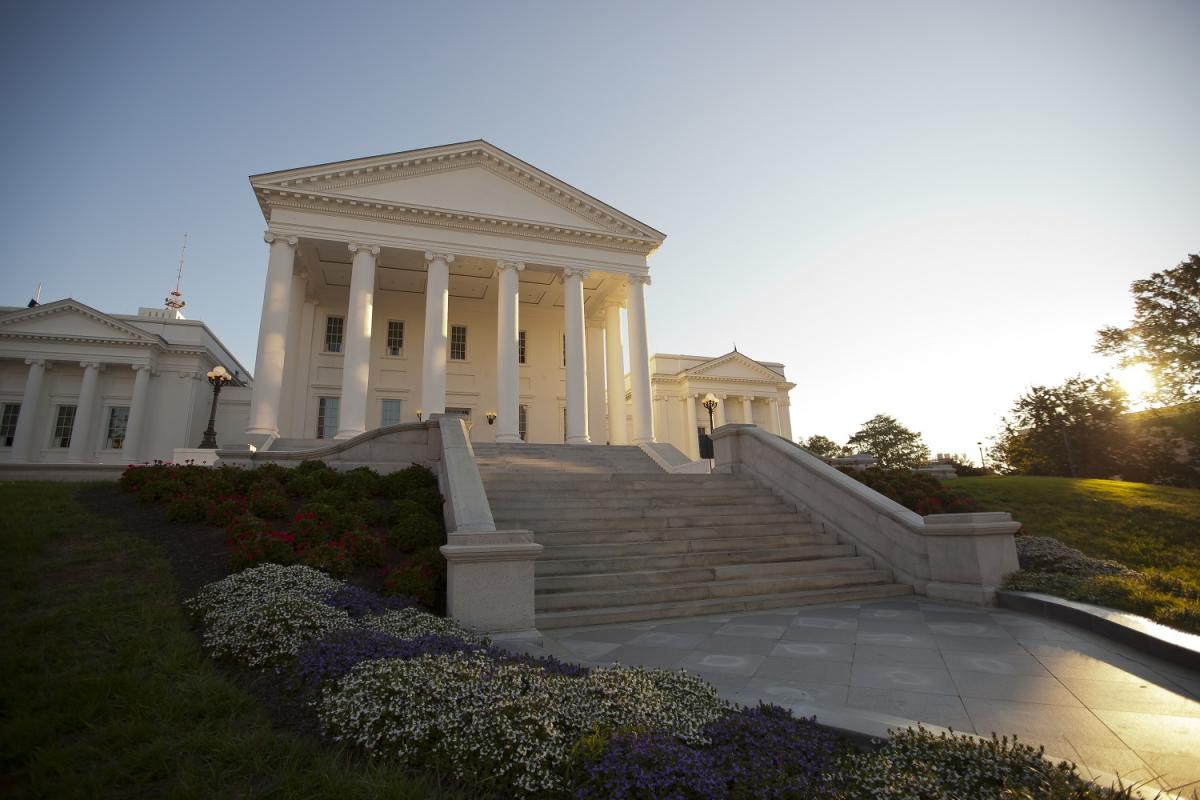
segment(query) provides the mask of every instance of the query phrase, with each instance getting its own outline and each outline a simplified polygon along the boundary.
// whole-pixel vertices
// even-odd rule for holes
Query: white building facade
[[[175,448],[196,448],[208,423],[213,392],[204,375],[218,364],[241,375],[247,386],[227,386],[221,394],[215,428],[224,434],[244,429],[251,391],[245,369],[203,323],[184,319],[172,310],[142,308],[136,316],[106,314],[70,298],[28,308],[0,308],[0,458],[11,463],[124,464],[171,459]]]
[[[651,360],[654,426],[660,441],[669,442],[693,460],[699,458],[700,435],[711,435],[713,429],[728,423],[754,424],[773,434],[792,440],[789,393],[796,385],[786,380],[784,364],[774,362],[756,361],[735,350],[717,358],[669,354],[655,354]],[[715,402],[710,425],[709,410],[703,406],[707,398]]]
[[[484,141],[476,141],[257,175],[250,179],[267,223],[268,256],[254,389],[247,433],[259,447],[274,439],[347,439],[376,427],[454,412],[470,416],[473,440],[506,442],[633,443],[654,441],[650,362],[646,334],[645,289],[650,284],[648,258],[664,239],[664,234]],[[622,332],[629,343],[630,370],[626,389]]]

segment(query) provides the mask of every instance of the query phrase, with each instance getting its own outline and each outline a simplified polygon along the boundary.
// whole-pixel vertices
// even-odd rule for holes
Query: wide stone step
[[[527,494],[521,495],[506,494],[500,497],[489,496],[490,504],[494,514],[501,509],[514,515],[526,512],[536,513],[544,510],[561,509],[597,510],[628,509],[632,503],[630,497],[531,497]],[[724,493],[717,495],[699,494],[681,497],[678,493],[668,492],[650,494],[636,499],[636,503],[645,508],[667,507],[676,509],[692,507],[739,505],[745,507],[776,506],[782,502],[778,497],[768,494],[755,494],[748,491],[743,495]]]
[[[708,581],[692,583],[590,591],[535,593],[535,611],[561,611],[709,599],[743,597],[838,588],[867,584],[881,584],[891,581],[891,570],[856,570],[845,572],[832,572],[814,575],[782,576],[736,580]]]
[[[735,552],[751,550],[819,545],[825,546],[831,543],[812,536],[784,534],[767,536],[705,539],[691,538],[669,541],[622,542],[596,544],[577,544],[562,546],[546,543],[554,541],[535,536],[535,540],[544,546],[539,560],[613,558],[628,556],[662,556],[698,553]]]
[[[708,509],[699,514],[681,514],[676,511],[663,516],[649,515],[653,510],[647,510],[647,516],[630,516],[628,512],[618,517],[592,518],[525,519],[516,516],[494,515],[498,527],[518,528],[525,527],[537,533],[548,532],[622,530],[646,530],[654,528],[686,528],[717,526],[725,524],[783,524],[806,521],[794,511],[775,513],[747,513],[745,507],[729,513],[710,513]]]
[[[742,504],[702,506],[698,505],[673,506],[667,505],[642,506],[626,504],[622,506],[606,508],[599,507],[576,509],[572,507],[526,508],[518,510],[502,507],[492,509],[494,518],[525,524],[537,529],[543,520],[553,525],[567,525],[579,522],[593,523],[607,520],[660,519],[664,520],[726,517],[741,518],[747,516],[775,515],[784,516],[796,514],[796,506],[774,497],[772,502],[755,505]]]
[[[747,550],[703,552],[689,552],[667,555],[652,556],[646,555],[599,558],[542,558],[535,563],[535,573],[539,577],[648,570],[662,570],[731,565],[752,565],[775,562],[854,557],[854,549],[852,545],[830,544],[808,544]]]
[[[663,488],[714,487],[722,485],[746,487],[756,487],[754,483],[746,479],[721,475],[692,475],[688,474],[672,475],[660,472],[656,474],[640,473],[599,473],[583,475],[563,470],[550,470],[543,473],[532,473],[512,471],[487,472],[481,471],[481,478],[486,488],[520,488],[543,485],[552,483],[577,484],[582,491],[590,486],[600,489],[615,487],[646,488]]]
[[[742,537],[776,537],[786,535],[805,537],[813,541],[836,543],[836,537],[822,534],[816,526],[808,522],[794,521],[784,524],[758,525],[732,524],[685,528],[653,527],[622,530],[550,532],[540,531],[535,533],[536,540],[546,546],[585,545],[644,542],[719,539],[728,539]]]
[[[739,597],[621,606],[598,609],[584,609],[564,611],[539,611],[536,615],[536,627],[544,630],[599,625],[606,625],[683,617],[718,615],[778,608],[788,608],[819,604],[858,602],[912,595],[912,586],[888,583],[882,584]]]
[[[570,575],[547,576],[539,574],[535,581],[535,589],[538,594],[633,588],[661,585],[674,585],[718,581],[746,580],[868,570],[873,567],[870,557],[849,556],[845,557],[792,561],[764,562],[749,564],[740,563],[687,568],[600,572]]]
[[[484,484],[490,502],[521,501],[533,501],[547,499],[630,500],[648,500],[668,498],[704,498],[712,496],[726,497],[735,499],[767,495],[771,494],[758,487],[734,485],[718,485],[710,487],[682,486],[671,486],[663,488],[631,488],[623,486],[576,486],[569,484],[556,484],[544,487],[529,485],[514,487]]]

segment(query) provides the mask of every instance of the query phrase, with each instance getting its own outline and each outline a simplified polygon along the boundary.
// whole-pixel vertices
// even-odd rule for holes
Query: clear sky
[[[648,301],[651,351],[719,355],[736,346],[751,357],[784,362],[793,381],[792,426],[798,437],[820,432],[842,442],[875,413],[889,413],[923,434],[932,450],[977,453],[976,442],[996,432],[1000,417],[1028,386],[1106,370],[1111,363],[1090,353],[1097,327],[1129,321],[1129,282],[1180,262],[1200,241],[1200,1],[987,2],[593,3],[9,2],[0,25],[2,304],[23,304],[42,280],[45,300],[69,295],[111,313],[156,305],[172,286],[182,233],[191,234],[184,286],[189,317],[205,320],[247,366],[253,362],[267,254],[261,216],[245,178],[253,173],[471,139],[488,140],[669,234],[653,261]]]

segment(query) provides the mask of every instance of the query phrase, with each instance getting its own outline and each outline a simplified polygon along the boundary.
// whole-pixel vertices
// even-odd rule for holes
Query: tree
[[[878,464],[884,467],[912,467],[929,460],[930,452],[922,440],[920,433],[907,429],[891,416],[880,414],[864,423],[861,429],[848,439],[848,447],[855,452],[865,452],[873,454]]]
[[[1035,386],[1016,401],[989,456],[1003,471],[1037,475],[1104,477],[1120,472],[1123,460],[1129,447],[1127,428],[1120,419],[1127,409],[1125,393],[1111,377],[1089,378],[1075,376],[1057,387]]]
[[[1173,268],[1152,274],[1148,279],[1134,281],[1131,286],[1135,306],[1133,322],[1128,328],[1105,327],[1099,331],[1095,352],[1119,356],[1121,366],[1143,363],[1150,367],[1157,384],[1157,399],[1166,404],[1200,399],[1200,255],[1193,255]]]
[[[818,434],[811,436],[806,440],[800,442],[801,446],[813,454],[821,458],[831,459],[843,456],[848,454],[848,450],[844,445],[839,445],[830,438]]]

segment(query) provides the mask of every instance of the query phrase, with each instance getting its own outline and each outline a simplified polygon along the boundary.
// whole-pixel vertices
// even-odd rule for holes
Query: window
[[[21,404],[4,404],[0,418],[0,444],[6,447],[10,447],[13,445]]]
[[[387,322],[386,354],[390,356],[403,356],[404,332],[404,321],[390,321]]]
[[[316,438],[321,439],[332,439],[336,435],[338,422],[339,404],[339,397],[319,397]]]
[[[382,403],[381,426],[387,426],[399,424],[401,421],[401,399],[383,399]]]
[[[471,417],[471,409],[463,407],[445,407],[445,415],[461,415],[469,420]]]
[[[526,355],[526,331],[520,330],[518,333],[518,364],[527,364]]]
[[[562,433],[563,441],[566,442],[567,440],[567,410],[565,406],[562,410]]]
[[[528,419],[527,405],[519,405],[518,414],[518,420],[519,436],[522,441],[527,441]]]
[[[57,407],[51,447],[66,448],[70,446],[72,434],[76,413],[76,405],[64,405]]]
[[[343,317],[337,316],[328,316],[326,321],[325,338],[325,352],[332,353],[338,353],[342,352],[345,325]]]
[[[129,407],[111,407],[109,411],[106,432],[105,445],[106,449],[122,449],[126,434],[129,412]]]
[[[450,345],[449,358],[452,360],[466,360],[467,356],[467,330],[466,326],[453,325],[450,331]]]
[[[562,336],[562,366],[565,367],[567,363],[567,358],[566,337],[565,332]]]

